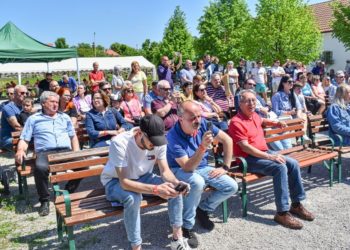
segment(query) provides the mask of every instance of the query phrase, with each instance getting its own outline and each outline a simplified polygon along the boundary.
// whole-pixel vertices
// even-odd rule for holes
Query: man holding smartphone
[[[237,183],[230,177],[226,175],[232,159],[232,140],[226,133],[218,129],[215,125],[211,125],[213,130],[209,130],[207,121],[201,117],[202,111],[200,105],[193,101],[184,101],[178,110],[179,120],[171,130],[167,134],[168,143],[167,152],[167,159],[170,166],[176,177],[180,180],[190,184],[191,190],[187,197],[182,197],[183,203],[183,211],[181,215],[183,222],[183,233],[184,237],[188,238],[188,244],[193,248],[198,247],[198,241],[193,229],[196,219],[202,227],[210,231],[214,228],[214,223],[209,219],[208,214],[214,211],[218,205],[233,195],[238,189]],[[214,138],[223,144],[224,152],[224,167],[216,168],[208,165],[208,148],[212,143]],[[208,197],[201,201],[201,195],[206,185],[216,188]],[[169,200],[169,205],[173,202]]]
[[[166,158],[166,148],[167,141],[164,132],[164,124],[161,118],[155,115],[145,115],[140,122],[140,126],[119,135],[112,139],[109,151],[109,159],[101,175],[101,181],[105,188],[107,201],[122,203],[124,210],[124,222],[128,238],[133,250],[141,249],[142,240],[141,237],[141,227],[140,206],[143,195],[155,195],[168,200],[169,204],[168,209],[170,221],[173,231],[173,238],[171,242],[171,249],[182,249],[186,250],[190,249],[188,245],[187,240],[182,237],[182,221],[179,215],[181,212],[181,194],[186,195],[189,191],[189,185],[178,180],[170,170]],[[161,176],[151,173],[156,162],[160,170]]]

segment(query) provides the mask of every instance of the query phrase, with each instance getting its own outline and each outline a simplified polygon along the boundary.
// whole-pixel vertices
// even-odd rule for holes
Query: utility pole
[[[93,36],[94,36],[93,43],[93,47],[92,45],[94,53],[94,57],[96,57],[96,45],[95,40],[96,34],[94,31]]]

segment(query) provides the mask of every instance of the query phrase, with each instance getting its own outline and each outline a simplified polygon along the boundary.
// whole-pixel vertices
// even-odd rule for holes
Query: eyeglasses
[[[94,97],[93,100],[102,100],[102,97]]]
[[[171,91],[171,88],[160,88],[164,91]]]
[[[68,94],[65,95],[63,95],[64,97],[69,98],[72,96]]]
[[[27,95],[29,93],[27,92],[19,92],[20,95]]]
[[[204,88],[199,88],[198,91],[203,92],[207,90]]]
[[[134,90],[132,89],[130,89],[125,91],[128,93],[134,93]]]
[[[294,81],[290,80],[288,80],[287,83],[292,84],[294,84]]]
[[[247,83],[247,85],[252,86],[256,86],[256,84],[254,83]]]
[[[112,89],[110,88],[103,88],[102,90],[106,91],[106,90],[110,91]]]
[[[255,104],[256,103],[256,99],[247,99],[245,100],[241,100],[242,103],[249,104],[250,103]]]

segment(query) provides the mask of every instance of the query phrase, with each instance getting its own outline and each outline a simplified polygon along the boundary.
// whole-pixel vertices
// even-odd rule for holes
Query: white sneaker
[[[170,246],[172,250],[189,250],[191,249],[188,244],[187,239],[187,238],[182,237],[184,238],[181,238],[175,241],[176,240],[172,240],[171,242],[171,246]]]

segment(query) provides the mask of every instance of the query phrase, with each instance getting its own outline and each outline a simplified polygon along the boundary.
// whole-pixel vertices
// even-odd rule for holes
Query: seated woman
[[[296,96],[292,90],[294,82],[290,76],[283,76],[280,82],[277,92],[273,95],[271,100],[272,102],[272,109],[277,116],[279,120],[282,120],[294,118],[304,118],[306,123],[306,117],[302,113],[302,107],[297,96]],[[280,140],[280,144],[276,143],[274,145],[270,145],[273,150],[281,150],[291,148],[291,139]],[[306,136],[305,139],[309,139]]]
[[[85,117],[85,114],[89,111],[91,110],[92,106],[91,99],[91,95],[86,95],[86,90],[85,85],[80,84],[77,88],[77,95],[73,98],[73,102],[76,108],[78,113],[82,118],[84,121]]]
[[[71,93],[69,88],[60,88],[57,94],[60,96],[59,103],[58,111],[62,112],[68,115],[71,119],[74,127],[77,127],[77,123],[78,113],[76,108],[72,100],[72,98]]]
[[[306,105],[308,110],[313,114],[315,114],[321,111],[325,108],[325,102],[321,101],[323,100],[318,100],[316,96],[315,96],[309,83],[308,82],[307,78],[304,74],[300,74],[298,78],[298,82],[302,84],[302,92],[305,99]]]
[[[317,101],[323,104],[317,112],[317,114],[323,114],[323,113],[325,110],[325,97],[326,95],[324,90],[320,81],[320,77],[318,75],[314,75],[312,78],[312,91],[315,96],[317,99]]]
[[[337,88],[333,101],[333,104],[328,108],[327,115],[327,119],[329,123],[330,127],[329,132],[330,137],[334,140],[336,146],[340,146],[340,141],[336,135],[337,134],[343,137],[343,146],[350,146],[350,111],[349,107],[350,99],[350,86],[346,84],[340,84]]]
[[[206,93],[206,88],[205,84],[198,84],[193,87],[194,99],[198,102],[202,109],[202,116],[219,128],[224,131],[228,131],[228,126],[227,119],[222,110]]]
[[[329,99],[329,102],[332,103],[336,92],[337,87],[335,85],[331,84],[331,78],[329,76],[325,76],[322,81],[322,86],[324,91],[326,95]]]
[[[142,111],[142,107],[139,100],[137,95],[135,93],[132,85],[130,84],[126,84],[122,89],[121,94],[123,101],[120,106],[122,109],[124,113],[124,119],[135,126],[139,126],[140,119],[145,115]]]
[[[86,114],[86,119],[85,124],[87,132],[91,141],[91,147],[95,148],[98,147],[108,146],[112,137],[117,135],[122,132],[131,128],[130,124],[127,123],[120,114],[120,113],[112,109],[108,108],[110,101],[109,97],[102,90],[98,90],[92,94],[92,104],[93,108],[88,112]]]
[[[186,82],[182,85],[182,89],[183,91],[180,95],[180,101],[183,102],[189,100],[193,100],[193,84]]]

